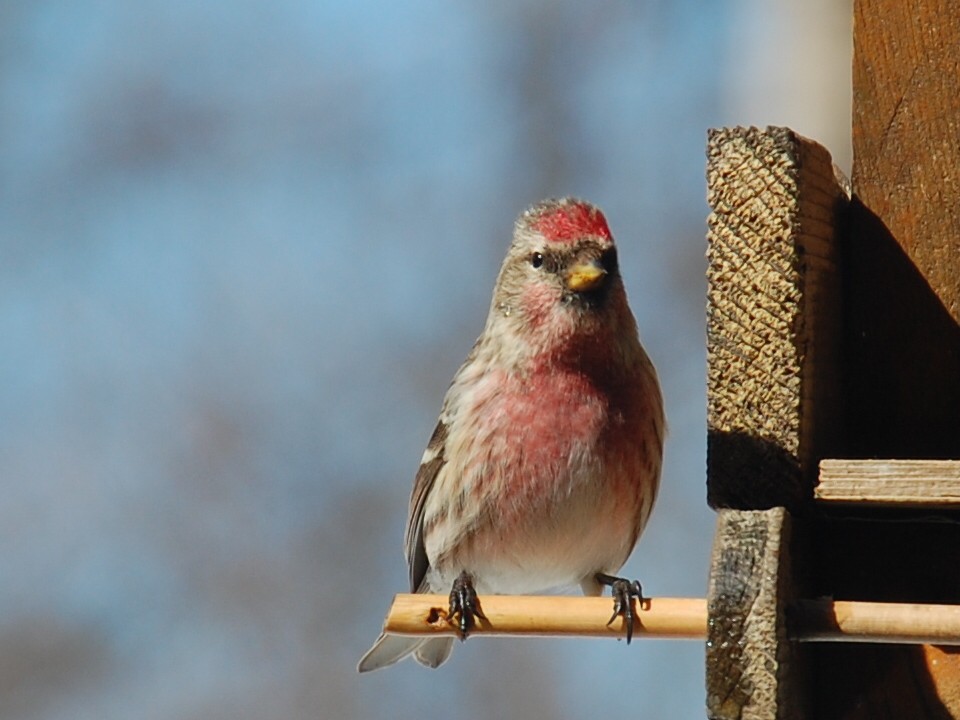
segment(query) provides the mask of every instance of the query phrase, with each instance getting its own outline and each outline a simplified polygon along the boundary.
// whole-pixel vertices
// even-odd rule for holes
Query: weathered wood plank
[[[798,508],[811,500],[817,462],[837,440],[839,363],[839,254],[835,244],[837,217],[848,197],[825,149],[785,128],[735,128],[710,131],[708,142],[708,197],[711,208],[708,224],[708,502],[714,507],[758,509],[780,506]]]
[[[960,322],[960,284],[957,273],[960,251],[960,101],[960,6],[953,0],[924,0],[916,3],[899,0],[858,0],[854,3],[853,124],[854,165],[852,183],[857,195],[883,222],[932,287],[955,322]]]
[[[804,672],[798,660],[798,650],[787,640],[786,607],[791,598],[790,515],[782,508],[758,511],[721,510],[718,514],[708,593],[708,634],[706,666],[708,716],[713,720],[790,719],[807,717],[802,689]]]
[[[960,506],[960,460],[867,460],[825,459],[820,462],[820,480],[815,489],[815,499],[825,502],[894,505],[933,506]]]

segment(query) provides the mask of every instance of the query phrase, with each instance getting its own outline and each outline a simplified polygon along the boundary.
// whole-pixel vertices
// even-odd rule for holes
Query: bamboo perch
[[[835,601],[825,600],[798,600],[789,611],[793,638],[802,641],[838,642],[872,642],[917,644],[960,645],[960,606]],[[611,599],[606,597],[542,596],[507,596],[485,595],[478,598],[486,619],[478,618],[470,634],[485,635],[608,637],[623,637],[625,631],[622,617],[607,625],[611,610]],[[647,598],[637,615],[634,636],[682,639],[705,639],[708,621],[706,600],[689,598]],[[455,627],[447,621],[448,597],[441,595],[397,594],[385,620],[384,633],[400,635],[457,635]]]
[[[484,595],[479,598],[481,609],[487,619],[476,617],[476,626],[470,634],[495,635],[625,637],[625,628],[621,617],[608,625],[612,608],[611,597]],[[660,598],[645,599],[634,626],[635,635],[694,639],[706,637],[706,601],[702,599]],[[397,594],[384,624],[384,633],[406,635],[457,634],[455,627],[447,622],[448,597],[441,595]]]

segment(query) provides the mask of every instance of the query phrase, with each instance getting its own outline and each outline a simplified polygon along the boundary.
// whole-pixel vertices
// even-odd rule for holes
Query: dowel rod
[[[789,607],[789,624],[792,639],[807,642],[863,642],[960,645],[960,606],[824,600],[800,600]],[[612,600],[606,597],[484,595],[478,600],[486,619],[478,618],[471,635],[614,637],[623,637],[625,631],[622,617],[607,625],[612,609]],[[692,598],[652,598],[645,600],[637,615],[635,637],[683,639],[705,639],[707,626],[707,600]],[[385,620],[384,633],[401,635],[456,635],[455,627],[446,619],[447,598],[442,595],[397,594]]]
[[[487,619],[477,618],[477,626],[471,633],[490,635],[517,635],[623,637],[625,630],[622,618],[618,618],[608,626],[612,610],[612,601],[610,597],[522,596],[485,595],[480,597],[480,607]],[[682,638],[704,638],[706,631],[706,601],[702,599],[674,598],[645,599],[637,615],[634,632],[639,636]],[[397,594],[383,627],[386,633],[403,635],[456,634],[455,628],[446,621],[447,597],[442,595]]]

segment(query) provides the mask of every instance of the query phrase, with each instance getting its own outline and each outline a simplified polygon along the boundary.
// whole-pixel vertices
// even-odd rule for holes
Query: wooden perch
[[[622,617],[609,624],[613,601],[608,597],[522,596],[485,595],[480,598],[481,608],[487,619],[477,618],[477,626],[470,634],[503,635],[624,637],[625,631]],[[645,600],[634,630],[636,636],[700,639],[706,637],[706,600],[682,598],[657,598]],[[384,633],[405,635],[456,634],[455,627],[446,620],[448,597],[441,595],[397,594],[384,624]]]
[[[941,645],[960,645],[960,606],[822,600],[798,600],[787,609],[789,632],[792,639],[811,642],[935,643]],[[610,624],[611,598],[603,597],[485,595],[480,597],[481,608],[488,619],[478,619],[472,635],[610,637],[623,638],[624,630],[622,618]],[[645,602],[638,615],[635,637],[683,639],[705,639],[707,635],[707,604],[705,599],[681,598],[652,598]],[[442,595],[397,594],[384,623],[384,633],[402,635],[456,635],[456,629],[446,618],[447,597]]]

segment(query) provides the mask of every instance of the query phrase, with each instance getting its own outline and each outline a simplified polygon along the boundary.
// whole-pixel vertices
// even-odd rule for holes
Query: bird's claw
[[[466,571],[462,571],[453,584],[449,597],[448,619],[452,620],[456,618],[457,628],[461,641],[465,640],[469,632],[475,625],[476,618],[487,619],[482,610],[475,590],[473,586],[473,577]]]
[[[623,617],[626,631],[626,637],[627,645],[631,643],[637,618],[633,602],[636,598],[638,607],[642,607],[645,600],[639,580],[630,581],[626,579],[600,573],[595,577],[600,584],[610,586],[614,604],[613,613],[607,623],[608,627],[619,617]]]

